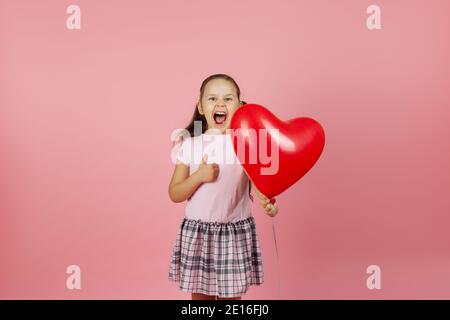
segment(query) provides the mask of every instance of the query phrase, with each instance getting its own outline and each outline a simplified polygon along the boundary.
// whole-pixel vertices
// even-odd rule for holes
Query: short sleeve
[[[186,138],[182,143],[176,155],[176,159],[184,164],[189,165],[191,162],[191,150],[192,152],[191,145],[191,138]]]

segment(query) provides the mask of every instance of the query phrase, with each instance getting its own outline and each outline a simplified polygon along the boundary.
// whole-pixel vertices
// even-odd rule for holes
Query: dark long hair
[[[243,106],[246,102],[240,100],[240,96],[241,92],[239,87],[235,80],[230,76],[226,74],[213,74],[204,79],[200,87],[199,98],[199,102],[202,99],[204,92],[205,87],[210,80],[217,79],[222,79],[226,80],[230,82],[235,86],[238,100],[240,101]],[[194,132],[194,125],[196,121],[200,121],[202,125],[202,129],[201,134],[205,133],[207,129],[207,122],[205,116],[199,113],[198,109],[196,104],[192,118],[190,122],[185,129],[189,133],[190,137],[194,137],[196,132]],[[252,202],[254,197],[251,195],[251,186],[252,182],[249,178],[249,195]]]

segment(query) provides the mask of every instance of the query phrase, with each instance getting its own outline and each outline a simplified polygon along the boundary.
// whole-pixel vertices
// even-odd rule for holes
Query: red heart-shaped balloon
[[[235,111],[230,123],[230,129],[234,150],[238,159],[251,180],[262,194],[271,198],[283,192],[306,174],[316,162],[320,156],[324,147],[325,139],[324,131],[320,124],[313,119],[306,117],[295,118],[287,121],[283,121],[279,119],[267,109],[260,105],[254,104],[246,104]]]

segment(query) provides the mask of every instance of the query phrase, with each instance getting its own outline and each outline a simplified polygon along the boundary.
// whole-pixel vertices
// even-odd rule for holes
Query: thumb
[[[202,159],[202,163],[206,164],[206,163],[208,156],[209,155],[205,154]]]

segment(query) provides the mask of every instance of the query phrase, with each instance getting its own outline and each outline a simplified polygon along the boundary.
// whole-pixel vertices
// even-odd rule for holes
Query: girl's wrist
[[[196,183],[200,184],[203,183],[203,180],[201,172],[199,170],[195,171],[192,175],[192,177]]]

